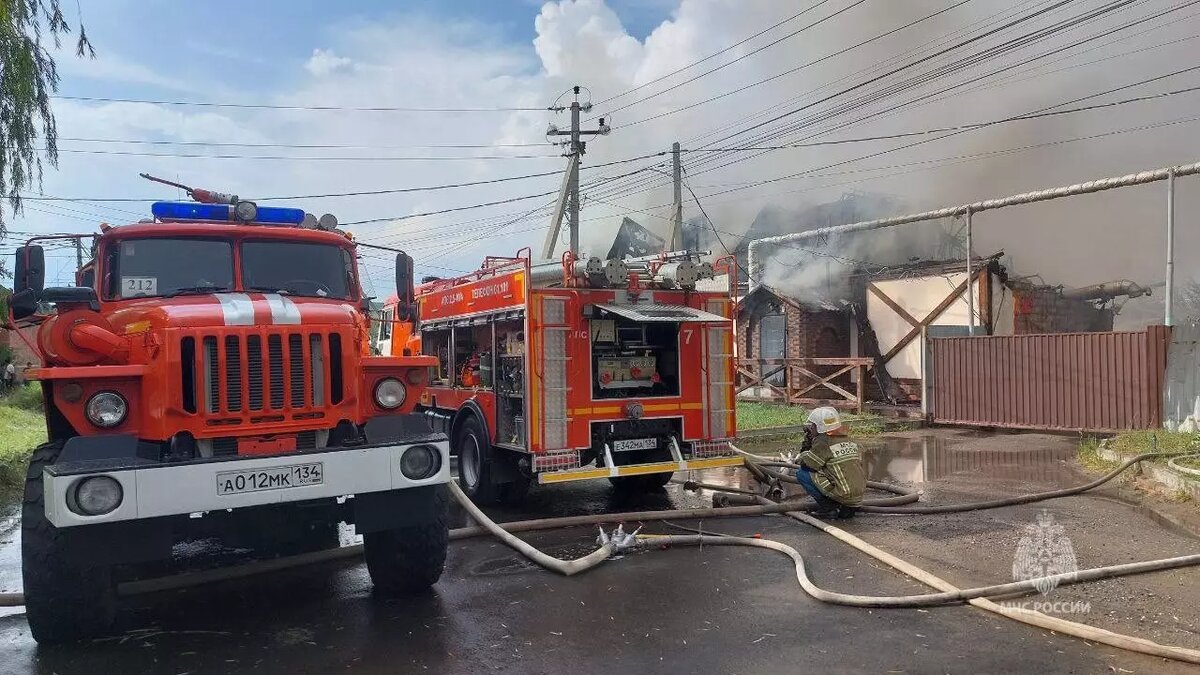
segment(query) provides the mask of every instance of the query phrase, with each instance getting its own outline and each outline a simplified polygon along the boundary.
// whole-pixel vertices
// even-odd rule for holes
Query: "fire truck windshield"
[[[137,297],[178,295],[190,293],[208,293],[232,290],[234,285],[232,244],[228,241],[196,238],[146,238],[123,240],[108,249],[104,279],[104,295],[110,299],[125,299]]]
[[[336,245],[270,240],[247,240],[242,245],[241,257],[243,285],[246,290],[286,293],[292,295],[346,299],[351,298],[354,277],[352,260],[350,252]]]

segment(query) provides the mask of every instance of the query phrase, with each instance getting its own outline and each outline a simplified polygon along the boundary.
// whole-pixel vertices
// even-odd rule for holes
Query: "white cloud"
[[[544,3],[533,21],[537,33],[531,44],[511,44],[492,26],[447,18],[395,17],[331,27],[308,58],[292,62],[292,77],[219,96],[226,99],[304,105],[436,107],[547,106],[574,84],[586,85],[596,103],[681,68],[798,11],[796,4],[769,0],[681,0],[672,16],[639,42],[603,0],[562,0]],[[132,105],[83,105],[58,102],[60,135],[264,143],[361,145],[367,148],[330,151],[295,149],[219,149],[221,153],[368,156],[547,154],[551,159],[443,162],[328,162],[63,155],[60,172],[47,174],[47,192],[68,195],[148,195],[157,190],[136,178],[137,171],[150,171],[249,196],[290,195],[411,187],[559,170],[564,165],[556,147],[481,150],[391,150],[387,147],[438,144],[543,143],[548,121],[564,127],[568,119],[541,110],[474,114],[366,113],[186,108]],[[946,6],[935,0],[865,6],[689,84],[642,102],[634,102],[737,57],[833,10],[819,10],[720,57],[595,109],[615,124],[611,136],[590,139],[584,167],[667,149],[675,139],[694,149],[723,137],[713,129],[747,127],[865,79],[890,58],[1010,6],[1001,0],[973,3],[914,29],[736,95],[651,121],[629,125],[795,67]],[[780,182],[707,200],[704,206],[723,231],[742,232],[762,205],[825,202],[852,188],[895,193],[924,208],[1190,160],[1197,150],[1196,135],[1178,134],[1128,137],[859,183],[867,174]],[[1188,52],[1188,42],[1138,57],[977,93],[859,124],[818,138],[869,135],[996,118],[1165,71]],[[471,268],[485,255],[509,252],[542,239],[544,219],[499,229],[505,215],[531,210],[551,197],[477,210],[354,228],[360,239],[407,247],[421,264]],[[1072,277],[1073,269],[1057,275],[1062,246],[1044,245],[1045,217],[995,212],[977,220],[980,253],[1004,247],[1053,282],[1085,283],[1084,273],[1139,277],[1162,243],[1158,234],[1141,237],[1132,245],[1112,244],[1109,227],[1097,226],[1098,240],[1121,254]],[[1179,115],[1166,104],[1043,123],[1030,121],[837,168],[843,171],[1048,141]],[[297,205],[347,221],[443,209],[558,189],[558,175],[440,192],[304,201]],[[837,162],[891,146],[867,144],[781,151],[716,170],[700,154],[684,155],[690,182],[702,196],[728,185],[764,180]],[[623,212],[670,202],[665,185],[648,191],[587,202],[583,238],[595,251],[605,247]],[[108,50],[95,61],[61,60],[66,77],[104,78],[159,87],[183,88],[171,75],[128,62]],[[1146,202],[1113,198],[1100,209],[1035,211],[1069,223],[1076,212],[1109,224],[1158,218],[1161,194]],[[894,97],[818,123],[805,115],[832,107],[832,103],[787,118],[808,126],[774,138],[794,141],[908,99]],[[1126,50],[1188,34],[1184,24],[1112,48]],[[131,146],[137,150],[176,154],[216,153],[217,149]],[[583,171],[584,182],[639,167],[639,163]],[[657,216],[634,217],[662,233],[667,223]],[[390,285],[380,267],[375,285]],[[1200,212],[1180,204],[1179,214]],[[976,68],[960,79],[987,72]]]
[[[339,56],[331,50],[316,48],[311,56],[305,64],[305,69],[317,77],[324,77],[339,71],[350,69],[353,64],[352,59]]]
[[[82,78],[113,83],[121,83],[139,85],[147,85],[177,91],[190,91],[188,84],[181,80],[158,72],[145,64],[126,60],[118,53],[106,52],[94,59],[80,58],[65,53],[55,61],[62,78]]]

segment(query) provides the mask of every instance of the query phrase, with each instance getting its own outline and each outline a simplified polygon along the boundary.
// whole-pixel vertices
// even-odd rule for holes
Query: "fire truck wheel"
[[[26,616],[34,639],[41,644],[62,643],[103,634],[111,625],[116,615],[116,589],[109,566],[91,566],[75,552],[68,551],[65,533],[51,524],[46,517],[43,490],[43,468],[55,462],[63,447],[65,441],[53,441],[37,447],[30,461],[24,489],[22,516],[22,567]]]
[[[435,492],[434,518],[428,522],[393,529],[367,533],[363,535],[364,555],[370,576],[377,591],[386,595],[401,595],[418,593],[427,589],[438,581],[443,572],[449,541],[449,498],[447,489],[440,489]]]
[[[458,480],[461,488],[477,505],[491,505],[500,501],[502,494],[501,486],[493,482],[492,467],[495,456],[481,422],[473,415],[468,415],[457,432],[455,446],[458,450],[459,472]]]

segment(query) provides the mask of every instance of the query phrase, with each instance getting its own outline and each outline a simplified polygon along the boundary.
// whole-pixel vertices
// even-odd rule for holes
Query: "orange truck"
[[[232,198],[231,203],[156,202],[153,219],[117,227],[104,226],[92,237],[94,257],[78,273],[76,287],[46,288],[44,247],[35,238],[17,251],[9,322],[40,324],[35,341],[44,363],[30,373],[42,386],[49,441],[34,450],[25,487],[22,532],[22,558],[27,619],[38,642],[56,642],[101,633],[114,618],[117,584],[141,575],[148,564],[168,558],[179,540],[217,536],[229,543],[283,553],[336,545],[339,521],[351,524],[363,535],[367,567],[378,591],[407,592],[429,587],[442,573],[448,541],[446,483],[451,479],[448,440],[414,411],[437,361],[433,356],[371,356],[368,306],[359,285],[355,243],[329,215],[318,220],[298,209],[259,206]],[[397,286],[411,288],[412,259],[397,254]]]
[[[519,251],[518,257],[488,257],[478,271],[461,277],[424,283],[416,294],[416,312],[397,310],[403,301],[384,308],[384,316],[416,316],[416,331],[407,326],[393,334],[413,336],[390,342],[391,353],[422,353],[437,359],[435,374],[419,405],[448,436],[458,457],[460,486],[477,502],[515,502],[524,497],[530,485],[608,478],[618,489],[639,491],[662,488],[676,471],[739,465],[729,442],[735,434],[732,289],[701,292],[696,284],[715,275],[713,267],[684,252],[627,260],[574,260],[569,252],[560,262],[534,263]]]

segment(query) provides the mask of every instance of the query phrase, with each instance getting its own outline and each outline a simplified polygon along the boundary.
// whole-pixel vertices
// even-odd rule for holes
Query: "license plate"
[[[645,439],[629,439],[613,441],[613,451],[631,451],[652,449],[656,449],[658,445],[658,441],[654,438],[649,438]]]
[[[216,474],[217,495],[227,495],[323,484],[323,463],[314,463],[283,466],[252,470],[224,472]]]

